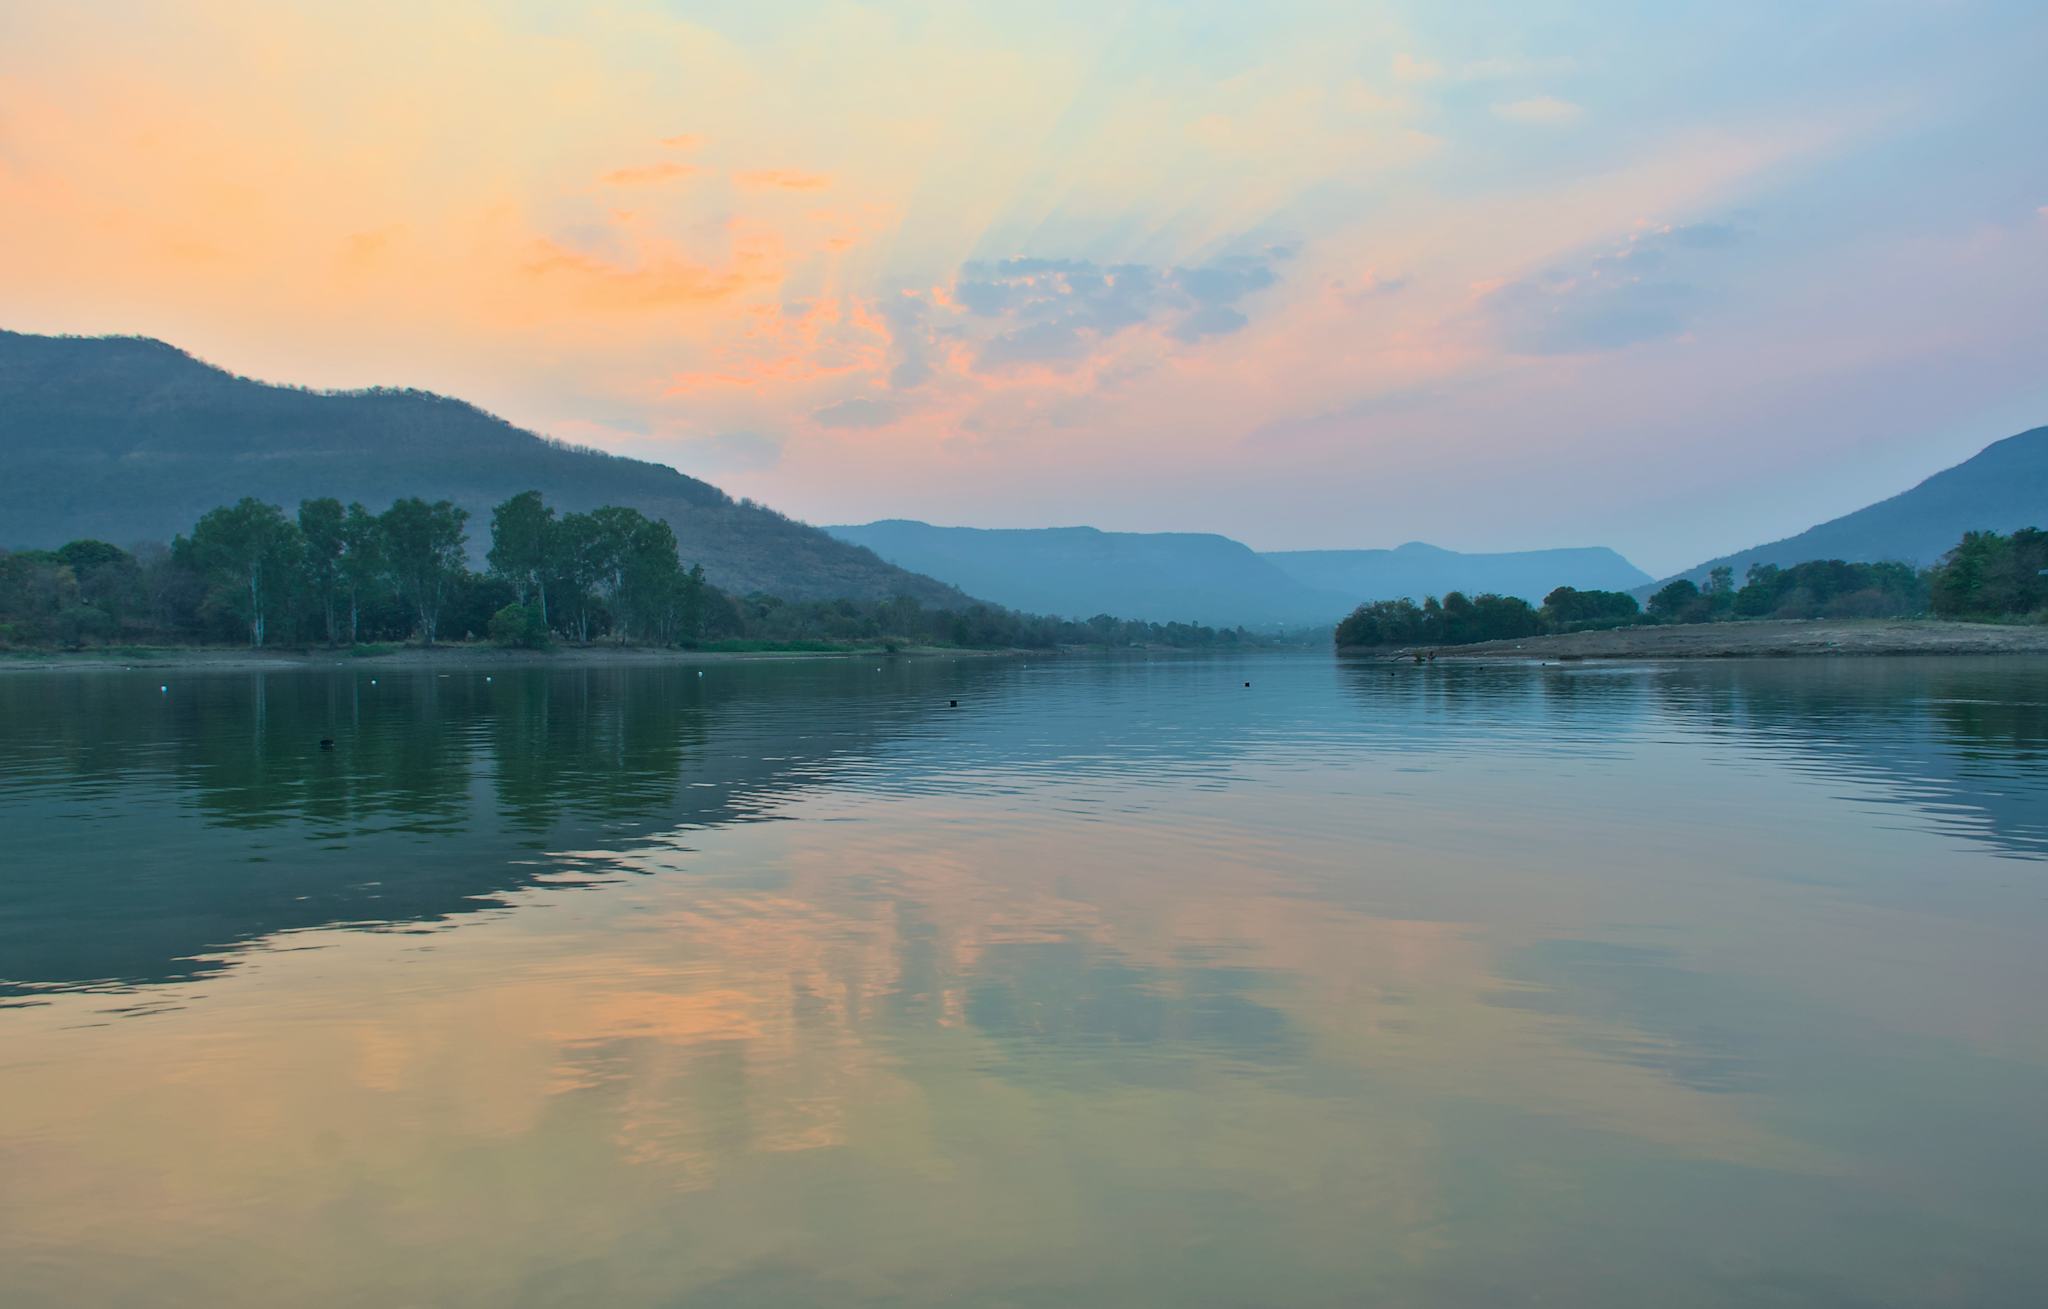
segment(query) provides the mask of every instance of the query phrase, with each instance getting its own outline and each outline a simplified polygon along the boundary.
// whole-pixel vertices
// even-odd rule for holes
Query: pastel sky
[[[1888,493],[2048,414],[2048,4],[1937,0],[1501,3],[889,2],[177,4],[12,0],[0,8],[0,327],[157,335],[242,374],[322,386],[411,385],[457,394],[549,435],[663,461],[817,523],[901,516],[950,523],[1224,531],[1260,548],[1390,545],[1418,538],[1465,550],[1611,543],[1654,572],[1795,530]]]

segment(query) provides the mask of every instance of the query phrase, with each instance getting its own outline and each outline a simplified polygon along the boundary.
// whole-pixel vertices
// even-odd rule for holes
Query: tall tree
[[[549,568],[557,593],[579,642],[588,643],[592,630],[596,600],[595,590],[611,570],[609,535],[593,515],[575,512],[563,514],[553,534]]]
[[[444,500],[430,504],[414,496],[396,501],[380,518],[389,566],[402,598],[414,608],[423,644],[432,645],[436,640],[441,609],[451,588],[462,572],[467,512]]]
[[[247,619],[252,647],[264,646],[270,618],[288,584],[300,548],[299,531],[278,507],[247,497],[233,506],[218,508],[202,516],[189,539],[181,538],[177,544],[198,567],[226,585],[234,608]]]
[[[308,597],[320,608],[326,642],[332,647],[338,642],[337,603],[343,582],[341,566],[346,547],[344,508],[336,498],[319,498],[301,501],[298,514],[298,528],[304,543],[301,571]]]
[[[527,605],[530,595],[537,604],[543,625],[548,621],[546,580],[550,569],[550,553],[557,546],[558,528],[554,510],[544,504],[540,491],[527,491],[509,499],[494,508],[491,521],[492,544],[487,557],[491,569],[512,584],[518,604]]]
[[[386,564],[383,526],[378,516],[371,514],[360,502],[351,502],[340,526],[342,552],[338,565],[340,577],[348,598],[348,630],[350,645],[356,644],[359,639],[361,606],[364,600],[377,586],[384,574]]]

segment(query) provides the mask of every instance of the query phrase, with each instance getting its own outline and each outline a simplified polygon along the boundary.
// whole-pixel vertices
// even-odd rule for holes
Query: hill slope
[[[380,509],[401,495],[447,498],[470,510],[472,552],[486,548],[490,507],[523,490],[538,489],[560,510],[586,510],[606,503],[632,507],[671,523],[686,561],[702,563],[711,582],[732,592],[765,591],[791,599],[914,597],[927,604],[954,607],[967,600],[956,589],[888,564],[865,551],[661,465],[553,443],[460,401],[418,391],[324,393],[258,383],[211,367],[162,342],[139,338],[52,338],[0,331],[0,547],[48,547],[83,536],[123,543],[170,539],[210,508],[250,495],[293,509],[302,498],[329,495]]]
[[[2048,526],[2048,427],[2039,427],[1994,443],[1966,461],[1931,476],[1909,490],[1787,538],[1710,560],[1656,584],[1680,578],[1702,582],[1714,567],[1731,566],[1738,584],[1751,563],[1789,565],[1813,560],[1840,559],[1851,562],[1905,561],[1920,567],[1933,564],[1969,530],[2010,531],[2027,526]]]
[[[1539,599],[1557,584],[1589,589],[1627,589],[1649,578],[1612,551],[1600,548],[1468,555],[1416,543],[1396,549],[1259,553],[1228,537],[1210,534],[1107,532],[1088,527],[1000,530],[934,526],[916,521],[888,520],[859,526],[833,526],[824,530],[873,549],[880,557],[1014,607],[1083,619],[1104,612],[1159,621],[1188,621],[1232,625],[1304,625],[1334,622],[1363,600],[1493,590]]]
[[[1303,585],[1345,593],[1361,600],[1421,598],[1457,590],[1470,594],[1490,592],[1522,597],[1535,604],[1557,586],[1569,585],[1582,590],[1628,590],[1650,581],[1649,576],[1616,552],[1603,546],[1496,553],[1460,553],[1416,541],[1391,549],[1270,552],[1262,556]]]

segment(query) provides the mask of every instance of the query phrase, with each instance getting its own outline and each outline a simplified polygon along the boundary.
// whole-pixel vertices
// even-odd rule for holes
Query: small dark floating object
[[[949,700],[949,707],[958,707],[958,699]]]
[[[1248,689],[1251,685],[1251,681],[1247,681],[1243,685]]]
[[[321,738],[319,742],[319,748],[323,750],[332,750],[335,745],[335,741],[331,738]]]

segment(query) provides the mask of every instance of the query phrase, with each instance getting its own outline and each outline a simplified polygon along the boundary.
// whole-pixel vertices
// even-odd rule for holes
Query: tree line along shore
[[[1745,644],[1772,644],[1789,653],[1802,645],[1755,632],[1752,640],[1736,633],[1747,625],[1765,622],[1928,618],[1960,623],[2028,625],[2048,631],[2048,532],[2029,527],[2012,533],[1970,532],[1933,567],[1917,570],[1903,562],[1859,563],[1821,559],[1791,566],[1753,565],[1738,588],[1729,567],[1714,568],[1705,586],[1681,579],[1660,588],[1643,607],[1630,593],[1556,588],[1537,607],[1517,597],[1487,594],[1372,601],[1359,606],[1335,628],[1339,649],[1462,647],[1597,632],[1642,632],[1646,629],[1733,625],[1711,641],[1638,638],[1595,643],[1602,649],[1738,651]],[[1948,644],[1976,647],[1960,636]]]
[[[561,514],[530,490],[495,506],[483,570],[469,567],[468,514],[450,502],[401,498],[381,512],[329,498],[305,500],[295,515],[251,497],[210,511],[170,543],[122,548],[102,540],[76,540],[54,550],[0,551],[0,649],[37,651],[238,645],[255,652],[324,647],[374,653],[411,643],[428,648],[451,640],[514,649],[678,649],[733,653],[878,648],[1049,649],[1064,645],[1233,648],[1262,642],[1244,629],[1126,620],[1103,614],[1080,623],[974,603],[957,609],[927,606],[916,599],[792,601],[761,593],[728,595],[681,559],[669,524],[621,506]]]

